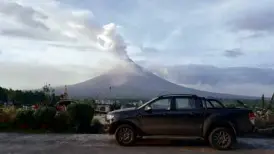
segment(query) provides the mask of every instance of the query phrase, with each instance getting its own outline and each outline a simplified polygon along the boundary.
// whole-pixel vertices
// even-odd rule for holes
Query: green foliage
[[[67,106],[67,112],[69,113],[70,119],[73,124],[86,123],[90,123],[93,118],[94,114],[94,109],[91,104],[83,103],[75,103]]]
[[[273,93],[271,98],[269,102],[268,109],[272,109],[272,106],[274,102],[274,93]]]
[[[236,108],[236,105],[234,104],[226,104],[225,106],[229,108]]]
[[[74,103],[67,106],[67,111],[69,115],[70,119],[70,123],[71,123],[73,127],[75,127],[77,132],[88,132],[90,128],[90,123],[93,118],[94,114],[94,109],[91,104],[83,103]]]
[[[6,129],[10,127],[11,127],[15,120],[16,116],[16,108],[12,106],[4,108],[0,108],[0,129]]]
[[[91,131],[93,132],[90,132],[95,134],[104,132],[104,125],[100,122],[101,121],[97,119],[93,119],[92,122]]]
[[[12,124],[8,123],[1,122],[0,125],[0,129],[7,129],[11,127],[11,125]]]
[[[56,113],[56,109],[54,107],[50,107],[44,106],[45,107],[41,107],[35,111],[34,116],[34,117],[37,122],[39,126],[52,127],[54,125],[54,121]]]
[[[102,125],[102,124],[99,119],[96,118],[92,119],[92,123],[91,121],[92,125]]]
[[[62,132],[68,130],[69,124],[70,124],[69,115],[67,111],[63,111],[59,112],[55,115],[54,120],[54,131],[58,132]]]
[[[77,102],[87,104],[89,104],[93,107],[91,108],[96,108],[96,105],[95,100],[91,99],[85,99],[76,101]]]
[[[3,122],[11,123],[14,122],[15,118],[16,118],[16,114],[17,112],[15,107],[13,106],[8,106],[10,107],[1,108],[0,111],[0,121]]]
[[[47,84],[42,87],[44,93],[46,97],[45,102],[47,104],[53,104],[53,100],[54,102],[56,98],[55,95],[55,91],[51,86],[50,84]]]
[[[40,91],[28,91],[16,90],[8,89],[0,87],[0,102],[6,102],[10,101],[16,104],[23,105],[31,105],[43,102],[54,103],[56,103],[60,98],[59,96],[55,96],[54,91],[54,89],[49,86],[51,85],[46,85],[42,88],[44,90]]]
[[[261,100],[262,106],[261,106],[264,110],[265,106],[265,100],[264,95],[263,93]]]
[[[35,124],[35,120],[33,116],[34,112],[34,110],[32,110],[26,109],[28,110],[23,109],[19,109],[18,111],[17,109],[16,120],[15,118],[15,123],[17,127],[21,127],[23,124],[25,128],[32,128],[34,127],[36,123]]]
[[[39,103],[44,100],[46,99],[46,97],[44,93],[40,91],[25,91],[17,90],[7,89],[0,87],[0,101],[6,102],[11,101],[17,104],[34,104]]]

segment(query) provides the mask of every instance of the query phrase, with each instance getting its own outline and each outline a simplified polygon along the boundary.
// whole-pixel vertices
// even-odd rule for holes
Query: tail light
[[[249,119],[253,125],[255,124],[255,120],[256,116],[255,116],[254,112],[250,112],[252,113],[249,113]]]

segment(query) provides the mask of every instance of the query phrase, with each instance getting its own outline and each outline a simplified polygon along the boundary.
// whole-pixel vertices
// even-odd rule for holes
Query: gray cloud
[[[233,83],[229,85],[224,85],[220,84],[212,86],[213,85],[201,84],[184,84],[184,86],[188,86],[189,87],[207,91],[218,92],[234,94],[238,95],[240,94],[252,96],[256,96],[260,97],[263,94],[268,97],[271,97],[274,91],[273,89],[274,85],[270,85],[252,84],[253,83],[247,84],[233,84]]]
[[[78,46],[72,45],[58,44],[48,44],[51,46],[60,48],[75,49],[78,51],[89,51],[94,50],[94,47],[90,46],[82,46],[84,45]]]
[[[257,1],[254,3],[250,2],[244,9],[238,12],[235,9],[235,13],[233,18],[230,22],[229,24],[231,24],[234,30],[241,30],[260,31],[267,31],[269,32],[274,30],[274,17],[273,19],[274,13],[273,1],[266,0],[264,1]]]
[[[25,30],[17,29],[9,29],[11,30],[5,29],[7,30],[2,30],[0,33],[2,35],[4,35],[14,37],[20,37],[32,39],[39,40],[37,39],[42,40],[51,40],[50,37],[49,37],[46,35],[42,35],[42,32],[36,33],[31,33]]]
[[[2,20],[3,22],[0,28],[0,34],[7,36],[16,37],[23,37],[29,39],[41,40],[60,41],[78,41],[79,37],[87,38],[91,40],[96,40],[96,36],[101,29],[102,28],[92,21],[87,17],[83,15],[82,16],[72,12],[76,10],[62,10],[60,6],[59,10],[55,8],[57,12],[54,14],[48,10],[42,7],[38,11],[34,4],[32,7],[24,5],[19,4],[15,2],[4,1],[0,1],[0,14],[3,15],[3,19],[6,19],[7,21]],[[57,24],[59,26],[53,26]]]
[[[253,68],[243,67],[239,67],[221,68],[208,65],[187,65],[167,66],[169,67],[161,66],[155,66],[151,67],[147,65],[148,69],[160,76],[164,78],[174,82],[178,84],[188,85],[195,88],[213,91],[217,92],[219,91],[233,93],[241,93],[251,95],[259,95],[265,93],[270,94],[274,92],[274,69]]]
[[[151,47],[142,47],[144,46],[140,47],[143,52],[150,53],[157,53],[160,51],[158,49]]]
[[[18,89],[27,89],[38,88],[42,87],[44,83],[49,83],[54,86],[77,83],[83,81],[92,77],[94,72],[86,71],[89,70],[93,70],[95,69],[82,66],[76,66],[70,65],[55,67],[57,66],[41,65],[36,65],[21,63],[4,63],[0,62],[0,73],[1,71],[0,80],[0,86],[10,88],[10,87]]]
[[[234,58],[244,55],[244,53],[239,49],[233,49],[229,50],[225,50],[223,55],[230,58]]]
[[[12,17],[12,16],[24,24],[32,28],[38,28],[46,30],[50,30],[49,29],[46,25],[39,21],[39,20],[43,20],[47,19],[47,16],[41,13],[34,10],[33,8],[20,5],[20,4],[13,2],[9,2],[7,3],[1,3],[0,8],[0,13],[5,14]]]

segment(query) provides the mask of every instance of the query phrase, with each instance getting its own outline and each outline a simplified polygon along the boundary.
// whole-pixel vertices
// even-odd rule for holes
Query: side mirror
[[[144,107],[146,108],[144,110],[147,112],[149,112],[153,109],[148,105]]]

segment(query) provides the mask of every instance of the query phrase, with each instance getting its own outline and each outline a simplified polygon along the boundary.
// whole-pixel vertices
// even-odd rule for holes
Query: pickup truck
[[[209,143],[214,148],[220,150],[226,150],[231,149],[236,142],[237,144],[237,137],[254,132],[254,125],[255,115],[251,110],[242,108],[227,108],[219,101],[215,99],[209,99],[195,95],[183,94],[171,94],[169,95],[162,95],[150,100],[139,107],[122,109],[109,112],[106,116],[107,126],[107,130],[110,135],[115,135],[115,138],[119,145],[124,146],[129,146],[134,144],[139,137],[148,136],[180,137],[188,138],[186,137],[201,139]]]

